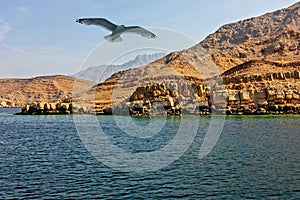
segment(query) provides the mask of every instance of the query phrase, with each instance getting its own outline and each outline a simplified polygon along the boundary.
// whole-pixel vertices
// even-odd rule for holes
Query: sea
[[[217,124],[212,123],[213,116],[188,116],[174,117],[160,116],[146,117],[84,116],[60,115],[44,116],[40,115],[30,116],[14,115],[19,109],[0,109],[0,199],[179,199],[300,199],[300,116],[296,115],[236,116],[225,116],[220,129],[213,129]],[[213,138],[214,131],[220,131]]]

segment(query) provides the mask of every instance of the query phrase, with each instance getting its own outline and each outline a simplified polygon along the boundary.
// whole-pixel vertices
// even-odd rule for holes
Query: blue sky
[[[82,17],[104,17],[118,24],[133,25],[140,25],[148,28],[153,27],[171,29],[180,32],[195,41],[199,42],[204,39],[207,35],[214,32],[222,25],[229,23],[256,16],[292,5],[298,1],[294,0],[221,0],[209,0],[211,1],[192,0],[98,0],[0,0],[0,77],[32,77],[41,75],[64,74],[74,74],[79,70],[80,66],[91,50],[104,41],[103,36],[109,34],[106,30],[99,28],[95,28],[84,26],[75,22],[76,19]]]

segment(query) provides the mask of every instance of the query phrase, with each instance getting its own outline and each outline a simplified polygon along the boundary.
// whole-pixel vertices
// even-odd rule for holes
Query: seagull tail
[[[108,35],[103,37],[105,38],[105,39],[110,42],[118,42],[122,41],[122,38],[119,36],[114,36]]]

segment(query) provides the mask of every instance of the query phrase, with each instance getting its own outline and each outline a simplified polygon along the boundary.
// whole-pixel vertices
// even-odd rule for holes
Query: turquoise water
[[[0,115],[0,199],[65,199],[133,199],[146,198],[159,199],[176,198],[197,199],[201,198],[214,199],[243,199],[248,198],[263,199],[267,198],[292,199],[300,199],[300,116],[227,116],[222,133],[216,145],[209,155],[202,159],[197,156],[211,117],[201,117],[199,130],[193,142],[185,153],[177,160],[168,166],[157,171],[141,173],[127,173],[107,167],[92,156],[83,144],[76,130],[72,116],[20,116],[12,115],[16,110],[2,109]],[[141,140],[133,141],[135,137],[129,137],[117,128],[112,116],[99,116],[98,119],[108,134],[113,143],[126,150],[133,153],[154,151],[161,148],[174,138],[181,117],[168,118],[161,132],[152,137]],[[143,118],[134,118],[135,123],[142,127],[148,124],[150,120]],[[160,119],[153,122],[160,123]]]

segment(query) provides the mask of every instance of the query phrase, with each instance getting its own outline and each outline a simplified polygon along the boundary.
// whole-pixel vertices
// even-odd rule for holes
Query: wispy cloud
[[[4,40],[6,35],[11,29],[11,25],[9,23],[3,22],[0,21],[0,42]]]
[[[13,47],[5,43],[0,44],[4,47],[14,51],[22,53],[27,53],[25,54],[30,53],[22,49],[15,47]]]

